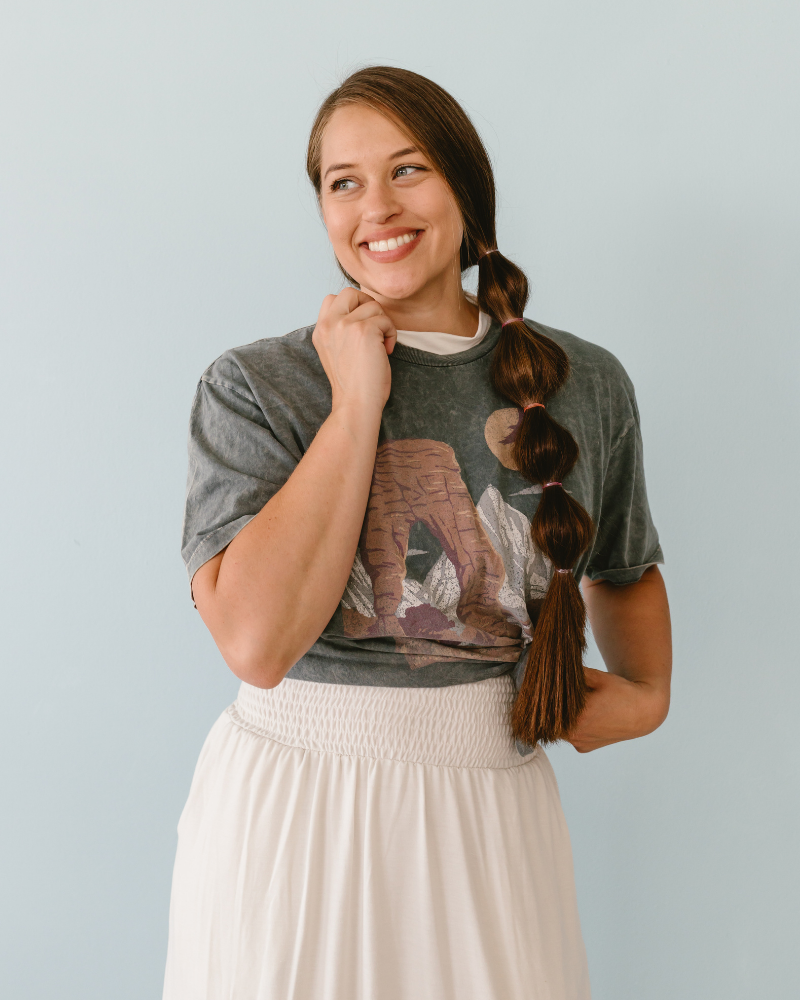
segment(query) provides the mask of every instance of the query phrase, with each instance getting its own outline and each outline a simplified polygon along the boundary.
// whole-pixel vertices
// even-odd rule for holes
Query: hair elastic
[[[479,261],[484,257],[491,253],[495,252],[499,252],[499,249],[496,247],[486,251],[479,255],[478,260]]]
[[[524,412],[532,408],[538,407],[545,408],[545,404],[536,402],[537,403],[530,403],[526,405],[522,408]]]
[[[560,574],[571,573],[572,573],[572,569],[565,569],[559,568],[555,571]]]
[[[553,481],[554,482],[548,482],[544,484],[543,483],[543,488],[546,488],[550,486],[562,486],[562,483]]]
[[[502,328],[511,323],[519,322],[523,322],[523,317],[515,317],[509,319],[505,321],[501,324],[501,328]]]

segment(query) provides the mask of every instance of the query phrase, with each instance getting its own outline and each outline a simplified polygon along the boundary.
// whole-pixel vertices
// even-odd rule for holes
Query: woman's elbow
[[[226,663],[233,674],[240,680],[254,687],[268,689],[276,687],[282,680],[289,668],[263,655],[255,654],[240,650],[221,650]]]
[[[643,714],[642,722],[644,731],[641,735],[646,735],[655,731],[664,723],[668,715],[670,704],[670,689],[657,688],[652,691],[647,701],[647,706]]]
[[[278,641],[262,628],[251,629],[241,622],[230,621],[233,616],[225,614],[218,602],[202,602],[198,599],[197,607],[222,656],[230,670],[238,679],[255,687],[268,689],[278,685],[295,661],[287,661],[286,651],[280,650]]]
[[[243,660],[229,656],[224,658],[231,673],[241,681],[254,687],[267,688],[277,687],[283,679],[286,673],[278,668],[275,664],[254,662],[250,660]]]

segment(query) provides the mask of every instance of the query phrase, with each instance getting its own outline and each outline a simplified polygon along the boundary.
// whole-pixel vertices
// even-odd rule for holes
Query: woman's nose
[[[373,224],[382,224],[401,212],[403,207],[399,204],[391,185],[378,183],[368,186],[365,199],[362,203],[362,210],[364,220]]]

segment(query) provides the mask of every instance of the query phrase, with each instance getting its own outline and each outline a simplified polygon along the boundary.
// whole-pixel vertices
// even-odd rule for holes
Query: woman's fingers
[[[394,324],[382,310],[378,313],[372,314],[364,318],[363,322],[366,324],[372,324],[383,336],[384,346],[387,354],[391,354],[397,339],[397,332]],[[368,308],[368,306],[363,306],[359,308]]]
[[[346,288],[340,294],[326,296],[320,314],[320,321],[330,327],[341,325],[340,329],[344,331],[348,326],[364,323],[363,332],[368,333],[372,331],[382,334],[387,353],[391,353],[397,340],[396,328],[379,303],[365,292],[352,288]]]
[[[369,300],[359,305],[346,316],[347,322],[358,321],[379,316],[387,316],[379,303],[372,299]]]
[[[329,294],[325,296],[321,305],[318,322],[333,321],[347,316],[360,305],[369,301],[374,301],[371,297],[351,287],[347,287],[338,294]]]
[[[393,349],[396,338],[396,331],[393,323],[373,297],[357,289],[347,288],[337,295],[329,295],[323,300],[318,321],[312,336],[312,340],[331,385],[334,405],[339,401],[352,401],[372,407],[378,402],[382,407],[390,392],[391,372],[387,356]]]
[[[389,330],[384,330],[384,345],[387,355],[392,353],[397,340],[397,331],[393,323]]]
[[[334,299],[331,305],[332,311],[341,315],[346,315],[353,312],[360,306],[367,303],[373,303],[377,304],[373,298],[366,293],[358,289],[351,287],[347,287],[341,291],[338,295],[325,297]]]
[[[360,305],[349,317],[350,321],[363,324],[365,329],[379,331],[383,336],[384,346],[387,354],[391,354],[397,339],[397,332],[394,324],[382,309],[378,303],[373,301]]]
[[[321,305],[319,316],[320,321],[330,312],[337,298],[337,296],[333,294],[327,294],[324,298]]]

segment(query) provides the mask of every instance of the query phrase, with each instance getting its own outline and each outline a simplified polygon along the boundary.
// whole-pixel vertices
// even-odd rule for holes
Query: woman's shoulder
[[[526,322],[535,329],[556,342],[566,351],[574,371],[581,374],[617,379],[629,380],[627,373],[619,359],[608,349],[571,333],[545,324],[539,321],[530,320],[526,318]]]
[[[327,383],[317,352],[312,342],[313,324],[292,331],[284,335],[267,337],[226,350],[213,361],[201,375],[200,381],[259,396],[263,394],[265,389],[297,384],[307,389],[321,378]]]
[[[622,437],[631,426],[639,422],[639,414],[634,386],[623,364],[610,350],[566,331],[528,320],[534,329],[558,343],[567,353],[570,363],[570,378],[553,402],[554,410],[577,411],[585,421],[602,426],[612,439]]]

